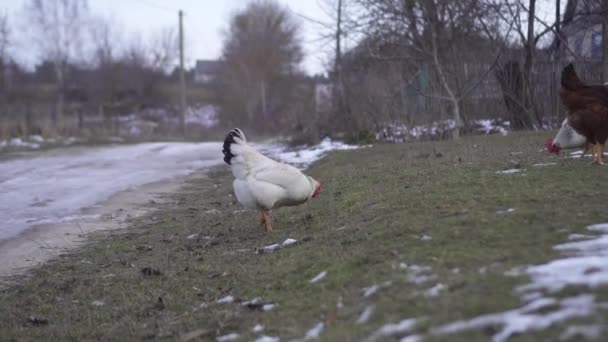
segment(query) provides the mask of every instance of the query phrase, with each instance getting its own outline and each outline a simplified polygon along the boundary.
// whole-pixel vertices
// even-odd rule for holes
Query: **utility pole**
[[[561,0],[556,0],[555,27],[556,36],[555,45],[555,59],[554,80],[555,90],[559,89],[558,87],[560,74],[562,53],[561,42]],[[555,105],[553,113],[559,113],[560,105],[560,101],[559,92],[555,91],[554,95]],[[561,117],[558,118],[561,120]]]
[[[179,58],[180,66],[179,74],[180,90],[180,128],[181,132],[185,137],[186,129],[185,124],[186,102],[186,88],[184,70],[184,42],[183,19],[183,11],[179,9],[179,46],[180,54]]]

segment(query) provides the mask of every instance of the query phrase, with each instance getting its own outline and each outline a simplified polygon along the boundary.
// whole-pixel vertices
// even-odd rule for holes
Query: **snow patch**
[[[324,138],[320,144],[306,148],[299,148],[295,151],[285,151],[285,147],[281,146],[276,146],[268,148],[267,151],[270,155],[280,160],[280,161],[301,166],[305,168],[323,157],[331,151],[344,150],[350,150],[359,149],[363,147],[370,147],[368,146],[349,145],[337,141],[333,141],[329,138]]]
[[[100,307],[105,305],[105,302],[100,300],[96,300],[92,302],[91,305],[95,306]]]
[[[496,171],[496,174],[513,174],[522,172],[524,170],[515,168],[513,169],[504,170],[500,171]]]
[[[432,298],[437,297],[441,294],[440,293],[446,289],[447,289],[447,285],[440,283],[437,284],[431,288],[425,291],[424,296],[428,298]]]
[[[543,330],[557,323],[560,323],[570,319],[587,316],[593,312],[594,306],[594,297],[590,295],[582,295],[580,296],[567,298],[560,301],[554,298],[541,298],[530,303],[520,308],[499,313],[483,315],[468,321],[459,321],[435,328],[430,332],[434,335],[445,335],[459,333],[467,330],[480,329],[491,326],[503,325],[500,331],[492,337],[492,341],[497,342],[507,341],[511,336],[530,331],[538,331]],[[556,306],[558,308],[547,313],[534,313],[540,310],[548,310]]]
[[[296,243],[297,243],[297,240],[290,238],[286,239],[281,245],[281,247],[287,247]]]
[[[265,336],[261,336],[254,341],[257,342],[279,342],[280,340],[281,339],[277,337]]]
[[[378,285],[374,285],[369,287],[363,288],[363,295],[366,299],[367,298],[373,295],[379,290],[379,286]]]
[[[327,273],[326,271],[323,271],[321,272],[309,281],[311,283],[316,283],[320,281],[324,278],[326,277]]]
[[[598,224],[586,227],[590,231],[598,232],[604,234],[595,236],[577,235],[574,240],[570,236],[569,242],[558,245],[553,248],[565,253],[565,257],[539,265],[528,266],[522,270],[531,277],[531,283],[521,286],[516,289],[520,294],[523,303],[527,303],[522,307],[502,312],[484,315],[469,320],[465,320],[447,324],[431,330],[431,334],[438,335],[444,335],[457,333],[468,330],[500,326],[502,327],[491,339],[497,342],[508,340],[512,336],[526,332],[543,330],[555,324],[590,315],[600,308],[607,308],[606,304],[596,303],[594,295],[586,294],[562,299],[546,297],[547,293],[551,294],[562,290],[570,286],[580,286],[592,288],[608,284],[608,224]],[[561,337],[568,338],[578,335],[581,329],[570,328]],[[521,270],[517,270],[516,274],[521,274]]]
[[[556,163],[540,163],[532,165],[534,167],[542,167],[555,166],[559,164]]]
[[[255,325],[252,329],[253,332],[258,333],[263,331],[264,330],[264,326],[260,324],[256,324],[258,325]]]
[[[368,322],[371,317],[372,313],[373,314],[375,307],[374,305],[371,305],[366,307],[359,317],[356,322],[358,324],[363,324]]]
[[[235,333],[230,333],[232,334],[224,335],[216,338],[217,342],[228,342],[237,340],[240,336],[239,334]]]
[[[325,327],[325,325],[322,321],[307,331],[307,332],[303,340],[305,341],[319,338]]]
[[[217,300],[218,305],[219,304],[223,304],[232,303],[235,301],[235,297],[230,295],[229,295]]]
[[[394,324],[387,324],[378,329],[368,340],[373,341],[383,337],[392,336],[397,334],[401,334],[409,332],[414,328],[418,321],[418,320],[413,318],[411,319],[406,319]]]
[[[505,214],[514,212],[516,210],[513,208],[509,208],[505,210],[500,210],[495,213],[498,215],[503,215]]]

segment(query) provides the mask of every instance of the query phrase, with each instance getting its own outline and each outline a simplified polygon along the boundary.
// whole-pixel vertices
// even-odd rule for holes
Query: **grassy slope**
[[[508,136],[466,138],[458,142],[382,145],[368,149],[335,153],[314,165],[308,173],[323,180],[324,189],[321,198],[301,207],[276,210],[273,234],[263,234],[256,224],[257,214],[240,212],[231,195],[231,177],[223,170],[192,181],[183,192],[175,196],[174,205],[134,223],[132,229],[98,237],[94,243],[35,272],[34,277],[0,295],[0,330],[5,338],[34,339],[99,339],[177,338],[198,328],[202,340],[238,331],[248,340],[254,338],[251,328],[258,322],[266,327],[266,334],[287,339],[301,337],[320,320],[329,324],[322,337],[327,340],[345,340],[369,335],[383,324],[417,316],[428,318],[420,328],[516,307],[521,303],[513,288],[527,279],[503,276],[504,272],[518,266],[546,261],[556,255],[551,246],[564,241],[571,232],[583,232],[586,225],[606,221],[608,168],[591,166],[587,160],[557,159],[541,152],[543,137],[538,134],[515,134]],[[406,272],[396,267],[401,262],[432,267],[439,280],[416,286],[406,281]],[[263,312],[245,309],[236,304],[215,304],[216,300],[227,294],[246,299],[258,297],[279,304],[273,311]],[[255,254],[252,249],[289,238],[298,238],[299,244],[273,253]],[[438,298],[427,299],[421,293],[439,281],[450,286]],[[393,284],[364,300],[361,288],[392,280]],[[361,311],[369,304],[376,304],[376,311],[367,324],[354,324]],[[494,171],[511,167],[514,161],[526,169],[525,174],[497,175]],[[488,339],[482,331],[459,336],[465,341]],[[150,266],[163,272],[161,276],[142,276],[140,269]],[[27,322],[29,315],[48,319],[48,325],[37,326]],[[324,269],[329,275],[314,285],[308,281]],[[558,161],[558,166],[535,168],[531,164]],[[526,337],[522,339],[554,336],[555,331]],[[498,216],[497,211],[515,207],[514,213]],[[209,239],[185,239],[192,234],[213,237]],[[421,234],[433,237],[431,241],[420,241]],[[96,299],[106,303],[102,306],[91,305]],[[345,307],[335,308],[341,297]],[[203,302],[209,307],[196,309]]]

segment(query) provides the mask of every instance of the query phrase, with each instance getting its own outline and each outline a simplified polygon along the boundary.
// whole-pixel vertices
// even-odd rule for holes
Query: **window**
[[[601,32],[593,32],[591,36],[591,57],[595,59],[601,59],[603,56],[602,45],[602,36]]]
[[[577,35],[574,46],[574,51],[576,55],[580,57],[583,53],[582,49],[584,37],[584,35]]]

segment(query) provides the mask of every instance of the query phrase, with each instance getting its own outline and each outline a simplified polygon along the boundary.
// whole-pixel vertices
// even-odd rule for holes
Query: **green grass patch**
[[[306,331],[321,321],[326,324],[321,340],[357,340],[370,335],[384,324],[410,318],[426,318],[415,330],[424,332],[427,327],[518,307],[522,304],[513,288],[528,281],[525,277],[508,277],[503,274],[515,267],[545,262],[559,255],[551,247],[566,240],[569,234],[584,232],[587,225],[606,221],[608,168],[591,166],[589,160],[561,159],[541,151],[545,134],[525,133],[507,136],[473,137],[456,141],[385,145],[354,151],[336,152],[315,164],[307,173],[323,181],[322,197],[300,207],[279,209],[274,212],[274,232],[266,235],[258,225],[256,213],[243,212],[232,195],[232,177],[225,167],[195,179],[151,216],[133,222],[131,229],[96,235],[87,246],[33,272],[32,277],[0,293],[0,330],[5,340],[88,340],[179,339],[193,330],[202,341],[237,332],[243,340],[252,340],[259,335],[250,330],[258,323],[265,327],[264,334],[287,340],[304,336]],[[277,306],[267,313],[233,304],[219,304],[215,301],[228,295],[247,300],[258,297]],[[408,281],[408,272],[400,268],[400,263],[430,267],[435,279],[419,285]],[[255,254],[254,249],[289,239],[298,239],[298,244],[274,252]],[[492,331],[478,331],[455,336],[449,340],[484,341]],[[374,304],[376,309],[366,324],[355,323],[365,306]],[[423,293],[438,282],[448,286],[438,297],[428,298]],[[534,340],[557,337],[555,331],[519,337]],[[377,284],[381,288],[373,295],[364,299],[362,289]],[[495,171],[512,168],[515,164],[523,169],[521,173],[501,175]],[[325,278],[314,285],[308,281],[322,271],[328,272]],[[160,275],[143,275],[143,268],[158,270]],[[537,163],[557,162],[556,166],[532,167]],[[607,298],[606,289],[597,289],[598,297]],[[49,322],[41,324],[31,321],[32,316]],[[514,212],[498,213],[512,207]]]

